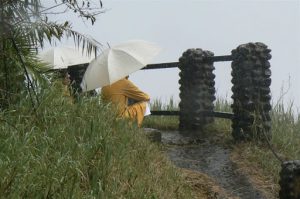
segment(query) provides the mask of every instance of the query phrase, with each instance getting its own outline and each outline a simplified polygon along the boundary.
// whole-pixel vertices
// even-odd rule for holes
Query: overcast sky
[[[163,50],[153,63],[178,61],[183,52],[190,48],[199,48],[212,51],[216,55],[229,55],[238,45],[250,42],[264,42],[272,51],[271,67],[272,73],[272,83],[271,88],[274,102],[278,100],[282,87],[289,90],[288,94],[284,96],[287,101],[293,100],[296,106],[300,107],[300,68],[300,0],[254,0],[250,1],[242,0],[162,0],[102,0],[104,8],[108,10],[103,14],[99,15],[94,26],[83,22],[72,14],[65,15],[65,18],[70,20],[74,29],[82,33],[90,35],[101,43],[113,45],[132,39],[140,39],[154,42],[161,46]],[[139,71],[131,75],[130,79],[136,83],[141,89],[150,94],[153,99],[167,100],[172,97],[179,102],[178,69],[166,69]],[[231,71],[230,62],[215,63],[216,85],[217,95],[230,100],[231,94]]]

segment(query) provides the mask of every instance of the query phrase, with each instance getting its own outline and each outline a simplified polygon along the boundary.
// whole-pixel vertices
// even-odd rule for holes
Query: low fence
[[[208,111],[201,111],[200,114],[204,115],[206,117],[214,117],[228,119],[232,119],[234,115],[233,114],[233,113],[222,112]],[[174,116],[178,116],[180,115],[180,111],[151,111],[151,115],[157,115]]]
[[[212,52],[199,49],[190,49],[183,53],[182,57],[177,62],[154,64],[147,65],[142,70],[172,68],[180,68],[179,76],[180,94],[179,112],[156,111],[151,114],[158,115],[179,115],[180,124],[179,129],[183,132],[192,130],[196,133],[201,131],[205,125],[212,122],[214,117],[228,118],[232,120],[232,134],[235,139],[240,140],[245,140],[254,138],[267,139],[271,139],[271,119],[269,113],[271,109],[270,101],[271,97],[270,93],[271,77],[270,64],[268,60],[271,59],[270,50],[267,46],[261,43],[247,43],[239,46],[233,50],[231,55],[219,56],[215,56]],[[214,111],[215,87],[214,62],[231,61],[232,73],[232,81],[233,85],[232,90],[233,94],[232,96],[233,102],[232,106],[233,113],[219,113]]]
[[[171,63],[166,63],[150,64],[145,67],[141,69],[143,70],[156,69],[175,68],[179,68],[180,63],[178,62],[169,62]],[[208,57],[203,61],[209,62],[213,62],[228,61],[232,61],[232,56],[230,55],[227,55],[223,56],[218,56]]]

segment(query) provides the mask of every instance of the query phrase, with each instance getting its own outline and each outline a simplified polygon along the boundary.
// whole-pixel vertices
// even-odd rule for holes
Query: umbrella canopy
[[[83,91],[87,91],[91,90],[111,84],[142,68],[148,64],[160,51],[162,49],[155,44],[147,41],[136,40],[134,41],[129,41],[115,46],[106,50],[92,61],[87,68],[82,80],[81,85]]]
[[[85,49],[83,52],[82,48],[75,48],[65,46],[61,47],[56,47],[43,51],[37,55],[44,62],[49,64],[52,68],[53,69],[63,69],[68,67],[69,66],[83,64],[88,63],[92,60],[94,59],[93,53],[89,54],[88,56]]]

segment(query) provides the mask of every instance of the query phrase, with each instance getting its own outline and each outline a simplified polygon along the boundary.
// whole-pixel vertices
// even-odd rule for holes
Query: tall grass
[[[282,102],[273,107],[271,114],[272,122],[272,139],[270,140],[271,146],[280,159],[277,159],[268,146],[256,145],[252,144],[247,148],[245,150],[249,160],[254,160],[259,163],[266,174],[272,177],[273,182],[276,183],[279,181],[279,173],[281,169],[281,161],[296,160],[300,160],[300,123],[299,119],[294,112],[294,108],[292,104],[288,106],[284,106]]]
[[[220,118],[216,118],[215,117],[214,122],[211,126],[210,124],[210,128],[220,134],[223,134],[228,137],[231,137],[231,130],[232,132],[231,125],[231,120],[227,119]],[[223,112],[232,113],[231,104],[232,103],[218,96],[214,104],[215,106],[214,111]]]
[[[279,152],[286,156],[286,159],[300,159],[300,123],[299,119],[294,112],[294,108],[292,104],[289,105],[285,111],[283,104],[279,104],[281,105],[275,107],[272,112],[272,120],[273,124],[272,128],[273,136],[272,143],[280,150]]]
[[[179,110],[178,103],[171,97],[168,102],[169,103],[164,103],[159,99],[155,99],[151,102],[150,106],[151,104],[151,110],[158,111],[156,110],[161,110],[172,111]]]
[[[180,174],[166,159],[155,144],[151,144],[140,130],[135,125],[131,125],[126,121],[115,119],[115,115],[110,106],[102,103],[96,98],[82,98],[75,104],[69,103],[69,99],[61,97],[57,87],[51,87],[41,98],[41,103],[35,114],[26,100],[22,100],[18,105],[0,113],[0,198],[190,198],[189,191],[182,181]]]
[[[144,127],[153,128],[164,130],[174,130],[178,129],[179,121],[179,120],[178,116],[146,116],[144,120],[143,125]],[[150,109],[156,111],[162,110],[171,111],[175,111],[179,110],[178,104],[175,102],[173,98],[170,98],[168,103],[163,103],[160,99],[156,99],[152,101],[150,105]]]

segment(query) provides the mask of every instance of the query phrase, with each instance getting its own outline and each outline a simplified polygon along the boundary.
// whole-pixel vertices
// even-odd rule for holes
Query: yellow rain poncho
[[[102,98],[106,101],[112,102],[112,103],[116,105],[118,112],[120,117],[125,118],[129,118],[133,121],[137,122],[138,126],[141,126],[142,122],[144,118],[144,114],[146,110],[146,105],[147,103],[150,99],[149,95],[143,92],[136,86],[130,81],[128,79],[124,78],[112,84],[113,85],[104,86],[101,91]],[[133,100],[137,102],[132,105],[128,105],[128,99],[132,99]]]

